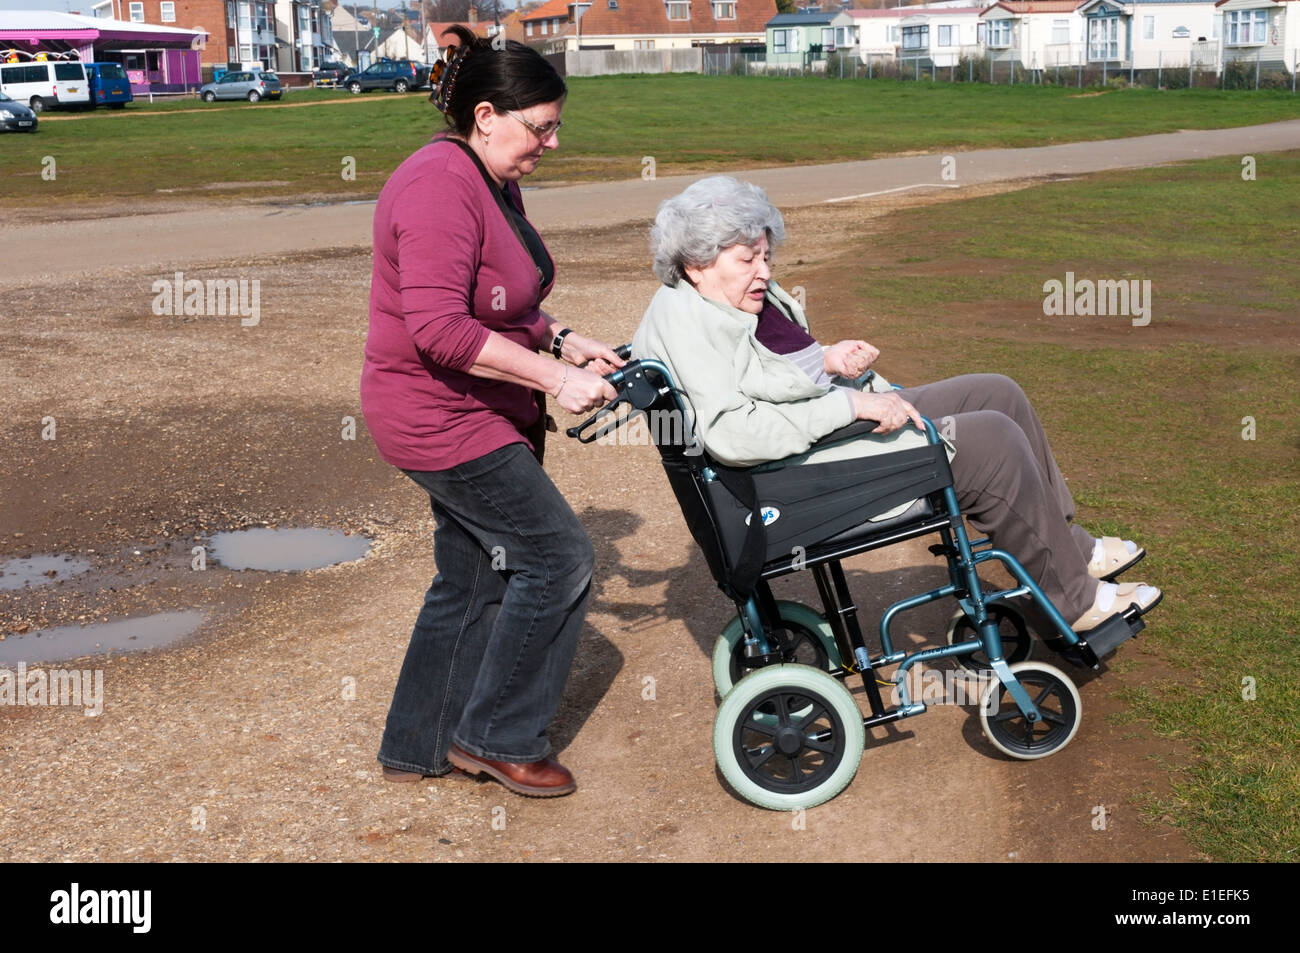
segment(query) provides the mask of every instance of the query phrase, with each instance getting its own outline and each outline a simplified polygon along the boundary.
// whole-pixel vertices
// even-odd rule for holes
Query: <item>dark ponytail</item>
[[[454,24],[441,35],[453,34],[459,41],[459,51],[443,74],[440,90],[435,90],[435,102],[439,103],[447,123],[459,136],[468,137],[475,125],[474,110],[479,102],[488,102],[499,111],[524,109],[537,104],[553,102],[564,97],[568,91],[564,81],[550,63],[535,50],[514,40],[490,39],[477,36],[464,26]]]

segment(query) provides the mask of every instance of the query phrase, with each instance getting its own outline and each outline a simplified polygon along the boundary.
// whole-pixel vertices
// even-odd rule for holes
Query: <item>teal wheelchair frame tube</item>
[[[1041,718],[1035,705],[1011,672],[1003,656],[1002,642],[996,623],[988,617],[986,606],[990,603],[1028,594],[1043,609],[1070,646],[1079,641],[1072,629],[1015,557],[1005,551],[992,548],[975,553],[966,533],[954,487],[950,485],[942,491],[952,526],[941,534],[949,554],[949,585],[893,603],[882,615],[879,628],[883,655],[871,663],[872,668],[897,662],[899,666],[894,678],[899,696],[901,717],[922,713],[928,707],[922,702],[911,702],[906,683],[906,672],[918,662],[973,653],[983,648],[994,671],[1027,719],[1034,723]],[[903,612],[964,591],[968,595],[956,598],[963,610],[974,622],[979,635],[979,640],[909,654],[894,651],[889,629],[894,618]],[[977,565],[992,559],[1000,561],[1020,584],[1018,588],[983,595],[976,571]],[[933,422],[923,417],[927,439],[933,445],[940,441]],[[951,550],[955,541],[958,560],[953,561]],[[989,541],[981,538],[975,545],[984,545]]]

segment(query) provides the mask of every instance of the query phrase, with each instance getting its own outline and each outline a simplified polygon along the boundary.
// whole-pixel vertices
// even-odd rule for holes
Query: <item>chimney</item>
[[[478,21],[478,13],[477,8],[471,5],[468,9],[468,23],[472,26],[476,25]]]

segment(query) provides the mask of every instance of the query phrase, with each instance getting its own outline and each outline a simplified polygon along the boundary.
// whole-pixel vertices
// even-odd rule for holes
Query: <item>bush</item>
[[[1222,83],[1223,89],[1232,90],[1255,89],[1255,63],[1242,60],[1231,60],[1224,64]]]
[[[963,56],[958,59],[956,70],[956,80],[960,82],[972,81],[977,82],[988,82],[988,59],[981,57],[967,57]]]
[[[1284,71],[1271,70],[1261,74],[1259,84],[1259,89],[1282,89],[1289,90],[1291,87],[1291,78],[1289,74]]]

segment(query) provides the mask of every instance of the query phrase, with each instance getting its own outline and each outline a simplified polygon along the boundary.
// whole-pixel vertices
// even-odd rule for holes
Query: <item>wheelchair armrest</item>
[[[811,452],[846,440],[855,439],[871,434],[879,425],[878,421],[864,420],[859,420],[828,434],[812,444],[807,452]],[[925,433],[930,444],[934,444],[939,442],[938,434],[928,418],[923,418],[926,423]]]
[[[858,420],[844,427],[840,428],[821,438],[811,445],[808,453],[843,441],[860,437],[871,434],[879,425],[878,421]]]

